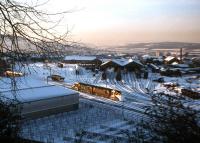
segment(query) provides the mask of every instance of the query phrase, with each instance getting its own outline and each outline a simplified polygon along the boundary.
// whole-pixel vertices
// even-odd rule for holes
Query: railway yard
[[[106,0],[15,0],[0,0],[0,143],[191,143],[200,143],[200,25],[200,0]]]
[[[28,76],[23,80],[27,80],[22,84],[36,84],[41,82],[70,88],[76,83],[79,82],[102,87],[114,89],[121,91],[121,101],[115,101],[102,97],[80,92],[79,109],[75,111],[57,114],[33,120],[28,120],[23,123],[23,128],[21,132],[21,135],[26,138],[46,142],[73,142],[80,138],[85,142],[111,142],[116,139],[127,143],[128,137],[123,133],[126,131],[134,130],[134,121],[143,119],[144,120],[148,118],[148,116],[144,114],[144,107],[151,104],[151,95],[155,92],[169,91],[160,83],[153,80],[161,76],[157,73],[152,73],[149,69],[149,75],[147,79],[141,78],[137,78],[134,72],[122,72],[122,80],[118,81],[115,79],[116,73],[112,71],[107,71],[107,80],[102,80],[102,72],[95,73],[83,67],[79,67],[79,74],[76,74],[77,65],[73,64],[64,64],[64,68],[59,68],[56,63],[48,63],[48,65],[43,63],[34,63],[36,64],[31,64],[27,67],[25,75]],[[164,77],[166,82],[178,82],[182,83],[185,82],[194,75],[189,76],[179,77]],[[64,81],[59,82],[46,78],[50,75],[59,75],[64,77]],[[193,104],[193,100],[188,98],[184,103],[190,104],[195,108],[199,108],[200,105],[198,101]],[[199,79],[189,82],[190,86],[199,86]]]

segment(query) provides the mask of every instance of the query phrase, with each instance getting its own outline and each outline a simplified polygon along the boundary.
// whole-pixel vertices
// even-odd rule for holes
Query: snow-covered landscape
[[[200,143],[200,137],[200,20],[200,0],[181,0],[177,1],[167,0],[72,0],[0,0],[0,143]]]
[[[102,72],[95,73],[90,70],[75,64],[64,64],[63,68],[58,67],[56,63],[36,63],[27,65],[24,72],[25,76],[16,78],[17,87],[18,89],[38,87],[52,85],[61,86],[67,88],[71,88],[74,83],[81,82],[103,87],[107,87],[121,91],[122,95],[121,101],[115,101],[101,97],[84,93],[80,93],[79,106],[79,110],[67,112],[31,120],[25,120],[22,124],[21,136],[27,139],[35,140],[45,142],[73,142],[81,137],[77,135],[84,131],[83,138],[84,142],[110,142],[115,139],[126,142],[127,138],[122,131],[132,130],[134,127],[134,121],[143,120],[148,117],[144,113],[144,107],[151,104],[151,97],[154,92],[174,92],[169,90],[161,83],[155,82],[154,80],[160,77],[164,78],[165,83],[178,83],[182,86],[194,87],[195,89],[199,90],[199,79],[188,82],[188,80],[195,77],[196,75],[180,77],[167,77],[161,76],[157,73],[152,73],[150,69],[148,70],[149,74],[148,79],[141,78],[137,78],[134,72],[122,72],[122,81],[115,80],[116,74],[112,69],[107,70],[106,74],[108,75],[106,80],[102,80]],[[52,74],[60,75],[65,78],[63,82],[57,82],[46,78]],[[200,103],[189,100],[185,100],[185,104],[190,104],[196,109],[200,107]],[[9,84],[1,84],[2,86],[1,91],[6,91],[10,89]],[[10,78],[5,78],[0,82],[4,83],[9,82]],[[79,74],[75,74],[78,67]],[[54,92],[50,90],[44,94]]]

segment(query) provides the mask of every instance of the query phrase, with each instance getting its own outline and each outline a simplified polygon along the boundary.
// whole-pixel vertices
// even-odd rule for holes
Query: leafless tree
[[[27,52],[33,52],[38,55],[48,58],[53,54],[59,56],[60,56],[63,45],[72,45],[68,39],[68,35],[69,33],[68,29],[63,35],[56,33],[56,25],[57,27],[62,20],[52,20],[56,17],[61,16],[62,19],[63,14],[70,12],[70,11],[54,13],[47,13],[39,9],[43,5],[46,3],[38,4],[37,1],[35,5],[30,5],[26,3],[18,2],[15,0],[2,0],[0,3],[0,52],[2,57],[6,57],[11,63],[15,63],[15,61],[22,61],[25,56]]]
[[[31,53],[41,57],[47,58],[54,56],[58,56],[56,57],[62,56],[61,54],[64,48],[68,46],[72,46],[72,41],[71,43],[68,39],[69,32],[66,28],[66,32],[62,34],[57,34],[56,29],[64,15],[65,14],[71,11],[48,13],[45,11],[41,10],[41,6],[45,5],[47,3],[39,3],[39,1],[36,1],[35,4],[31,3],[25,3],[21,1],[13,0],[1,0],[0,3],[0,74],[4,72],[8,66],[13,70],[16,64],[19,66],[18,70],[22,71],[25,64],[26,64],[25,60],[29,55]],[[9,119],[9,124],[15,124],[17,121],[9,116],[9,118],[1,116],[1,121],[5,120],[6,123]],[[6,126],[2,126],[1,130],[6,132],[11,130]],[[16,84],[14,76],[11,83],[15,90]],[[7,109],[5,105],[1,102],[2,103],[1,110]],[[0,91],[0,101],[2,101],[2,96]],[[10,133],[9,138],[11,134],[12,135],[18,133]],[[56,20],[54,20],[56,16]]]

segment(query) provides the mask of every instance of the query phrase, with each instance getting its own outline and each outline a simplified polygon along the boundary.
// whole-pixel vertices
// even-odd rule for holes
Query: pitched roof
[[[165,58],[165,61],[170,61],[174,59],[176,57],[170,56],[169,56]]]
[[[134,60],[130,59],[116,59],[112,60],[113,62],[121,66],[124,66],[132,62]]]
[[[143,66],[142,62],[141,64],[140,61],[135,60],[131,59],[127,59],[121,58],[123,59],[114,59],[106,62],[101,65],[103,65],[108,64],[106,63],[112,62],[118,65],[123,67],[129,64],[134,63],[139,64],[137,65]]]

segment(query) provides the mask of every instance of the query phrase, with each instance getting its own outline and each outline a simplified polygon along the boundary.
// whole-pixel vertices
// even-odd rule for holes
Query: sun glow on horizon
[[[72,39],[86,43],[90,43],[98,45],[113,45],[137,42],[148,42],[152,41],[156,42],[165,41],[172,41],[195,42],[200,42],[200,0],[181,0],[177,1],[171,0],[51,0],[43,7],[48,11],[62,11],[71,10],[72,12],[67,14],[63,20],[61,25],[57,30],[63,31],[68,28],[71,32],[71,37]]]

